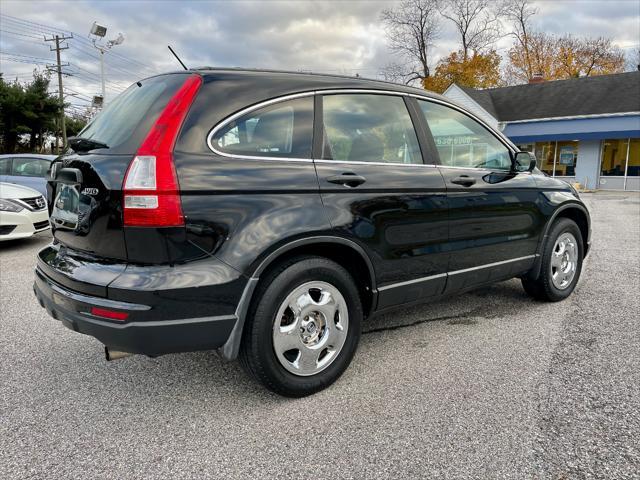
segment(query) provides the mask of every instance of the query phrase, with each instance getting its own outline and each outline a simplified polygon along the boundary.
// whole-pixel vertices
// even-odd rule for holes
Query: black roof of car
[[[480,90],[458,86],[482,107],[499,121],[510,121],[613,113],[632,112],[640,112],[640,71],[579,78]]]
[[[391,82],[360,77],[308,72],[261,69],[236,68],[199,67],[191,70],[208,77],[229,77],[240,76],[244,78],[251,77],[257,81],[271,83],[286,80],[298,83],[302,92],[315,89],[350,88],[395,91],[438,98],[451,103],[451,100],[433,92],[419,88]]]

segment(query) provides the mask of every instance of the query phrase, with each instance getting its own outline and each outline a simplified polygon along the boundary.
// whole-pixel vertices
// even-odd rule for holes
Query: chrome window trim
[[[436,167],[441,168],[461,170],[477,171],[491,173],[514,173],[520,175],[533,175],[533,172],[528,171],[516,172],[511,170],[497,169],[490,169],[482,167],[471,167],[455,166],[437,165],[433,165]]]
[[[395,162],[374,162],[358,161],[340,160],[318,159],[314,159],[314,163],[339,164],[345,164],[368,165],[397,166],[412,167],[424,167],[435,168],[439,165],[431,164],[414,164]]]
[[[478,266],[454,271],[410,280],[382,286],[378,288],[379,291],[383,291],[408,285],[418,283],[429,281],[447,276],[451,276],[492,267],[529,259],[535,258],[539,256],[539,253],[525,256]]]
[[[454,109],[478,122],[491,133],[512,153],[518,152],[517,148],[508,138],[475,115],[452,103],[438,98],[406,92],[378,89],[336,88],[324,90],[320,89],[275,97],[244,108],[222,120],[210,130],[206,138],[207,145],[212,152],[223,157],[253,160],[307,162],[322,162],[364,164],[372,165],[417,166],[456,168],[475,170],[480,170],[472,167],[448,167],[443,165],[429,164],[405,164],[401,163],[341,161],[309,158],[259,156],[226,153],[215,148],[212,141],[214,135],[232,121],[246,114],[264,107],[285,101],[317,95],[352,94],[376,94],[415,98],[444,105]]]
[[[315,90],[315,94],[326,95],[345,94],[343,93],[351,94],[349,93],[364,94],[377,94],[397,96],[408,96],[408,93],[389,90],[367,89],[349,88],[339,89],[341,88],[335,89],[325,89]]]

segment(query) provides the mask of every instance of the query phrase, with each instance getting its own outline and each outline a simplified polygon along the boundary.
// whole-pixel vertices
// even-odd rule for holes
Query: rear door
[[[418,100],[419,109],[423,113],[439,155],[440,171],[445,179],[450,212],[450,246],[451,252],[447,293],[526,271],[533,264],[539,234],[543,221],[537,200],[537,191],[534,179],[529,172],[519,173],[512,171],[511,148],[483,125],[460,110],[432,101]]]
[[[428,152],[421,152],[419,137],[424,134],[413,126],[417,116],[404,96],[378,93],[337,92],[318,96],[316,106],[316,139],[314,147],[315,162],[323,202],[334,232],[361,244],[369,254],[374,265],[379,293],[378,308],[421,300],[441,293],[445,284],[448,256],[446,244],[448,234],[447,215],[447,204],[444,181]]]
[[[58,159],[52,168],[56,173],[57,181],[49,182],[48,191],[53,235],[60,244],[71,249],[110,259],[136,261],[148,263],[169,262],[171,235],[184,235],[184,228],[163,229],[143,228],[125,228],[123,224],[123,182],[128,168],[137,151],[168,102],[185,81],[189,74],[170,74],[149,78],[135,83],[109,104],[78,136],[105,145],[70,153]]]

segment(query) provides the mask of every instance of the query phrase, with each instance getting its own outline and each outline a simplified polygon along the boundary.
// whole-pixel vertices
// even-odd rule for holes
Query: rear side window
[[[166,75],[147,79],[133,84],[106,106],[77,136],[94,140],[106,144],[111,150],[127,142],[139,125],[148,120],[148,116],[154,105],[162,96],[171,95],[186,80],[184,75]]]
[[[44,177],[51,163],[49,160],[33,158],[14,158],[12,172],[11,170],[11,175],[19,176],[40,177]]]
[[[230,122],[214,133],[211,142],[212,147],[218,151],[231,154],[261,157],[296,158],[311,158],[311,154],[313,130],[313,96],[284,101],[253,111]]]
[[[339,94],[323,96],[323,119],[325,136],[322,158],[341,161],[375,162],[417,164],[422,163],[418,140],[408,111],[403,98],[399,96],[368,94]]]
[[[419,105],[425,117],[439,153],[440,163],[445,166],[510,170],[512,165],[509,149],[482,125],[466,115],[452,108],[431,102],[419,100]]]
[[[12,159],[10,158],[2,158],[4,159],[0,159],[0,175],[9,175],[11,170],[11,165]]]

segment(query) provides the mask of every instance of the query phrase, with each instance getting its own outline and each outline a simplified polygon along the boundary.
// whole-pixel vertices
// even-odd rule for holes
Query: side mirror
[[[533,171],[536,166],[536,158],[534,154],[530,152],[522,151],[516,153],[514,159],[514,170],[517,172],[529,172]]]

